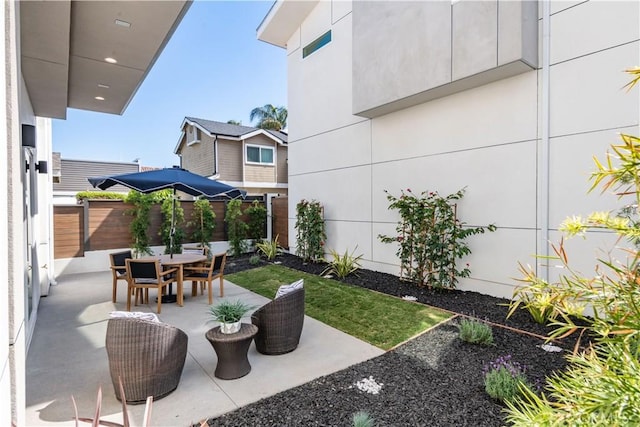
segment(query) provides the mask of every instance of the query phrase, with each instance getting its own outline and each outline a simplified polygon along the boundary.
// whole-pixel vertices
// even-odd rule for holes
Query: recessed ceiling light
[[[108,85],[99,83],[96,85],[100,88],[108,89],[111,87]]]
[[[121,26],[127,28],[128,28],[132,25],[130,23],[119,19],[117,19],[114,21],[116,25]]]
[[[100,101],[104,101],[105,99],[105,98],[100,96],[96,96],[95,99]]]
[[[111,57],[108,57],[104,59],[107,62],[113,64],[117,63],[117,60]]]

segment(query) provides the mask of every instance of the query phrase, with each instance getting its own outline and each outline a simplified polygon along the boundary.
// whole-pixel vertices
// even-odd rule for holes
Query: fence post
[[[91,249],[90,241],[89,224],[89,212],[90,214],[89,200],[84,198],[82,202],[83,206],[83,223],[84,251],[90,251]]]
[[[266,238],[269,241],[273,241],[273,199],[279,194],[275,193],[264,193],[264,201],[267,212],[266,225],[267,229]]]

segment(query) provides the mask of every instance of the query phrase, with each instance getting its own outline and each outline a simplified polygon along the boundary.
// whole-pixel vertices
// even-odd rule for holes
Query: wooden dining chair
[[[127,311],[131,310],[131,300],[132,292],[142,289],[146,290],[155,288],[158,292],[157,305],[157,313],[161,314],[161,309],[162,295],[165,288],[171,283],[177,280],[173,273],[177,272],[178,268],[172,268],[163,270],[159,260],[153,260],[127,259],[126,263],[128,278]],[[136,295],[135,305],[137,305],[137,293]]]
[[[110,266],[112,274],[112,302],[115,303],[117,294],[117,284],[118,280],[123,280],[128,283],[128,279],[126,263],[126,259],[131,259],[133,258],[131,249],[126,251],[117,252],[109,254],[110,260]]]
[[[213,304],[213,297],[212,284],[213,280],[218,279],[220,280],[220,295],[222,298],[224,291],[224,268],[226,261],[226,252],[214,255],[209,265],[184,267],[183,281],[192,281],[192,295],[193,297],[197,296],[198,283],[200,283],[201,295],[205,286],[207,287],[208,291],[209,304]]]

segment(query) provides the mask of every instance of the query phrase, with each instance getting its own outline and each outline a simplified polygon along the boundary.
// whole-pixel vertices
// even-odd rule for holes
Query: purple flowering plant
[[[526,377],[526,367],[518,362],[513,360],[511,355],[499,356],[496,360],[488,362],[483,368],[483,374],[485,386],[485,391],[493,398],[503,402],[512,400],[521,393],[521,387],[532,388]]]
[[[483,376],[485,377],[490,371],[494,370],[498,370],[504,368],[508,372],[514,377],[517,377],[526,373],[526,367],[522,365],[516,361],[512,361],[512,356],[508,354],[509,355],[500,356],[495,361],[491,361],[484,365],[483,370]]]

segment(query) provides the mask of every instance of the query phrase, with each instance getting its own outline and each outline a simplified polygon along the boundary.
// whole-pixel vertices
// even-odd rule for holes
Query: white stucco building
[[[466,187],[466,196],[459,205],[459,218],[471,225],[497,224],[497,232],[471,237],[471,277],[461,281],[460,288],[511,297],[520,262],[536,265],[533,255],[549,252],[548,241],[559,242],[558,226],[567,216],[612,209],[620,205],[614,196],[587,193],[594,154],[602,158],[609,145],[618,141],[617,132],[638,134],[640,97],[637,89],[628,94],[622,87],[631,79],[623,70],[640,64],[640,3],[636,1],[557,1],[521,2],[504,0],[470,1],[317,1],[295,2],[278,0],[258,28],[258,39],[288,49],[289,164],[289,224],[293,228],[297,201],[317,199],[324,207],[329,249],[362,251],[367,268],[399,274],[396,247],[379,242],[378,234],[393,234],[398,217],[388,206],[384,189],[398,196],[401,189],[426,190],[449,194]],[[596,246],[610,246],[612,239],[599,233],[586,244],[578,239],[567,244],[579,266],[591,273]],[[538,265],[539,275],[552,274],[546,266]]]
[[[107,113],[122,114],[189,7],[190,1],[132,2],[11,1],[4,1],[0,14],[0,32],[4,35],[0,50],[4,65],[0,70],[0,81],[5,88],[0,106],[0,166],[6,190],[0,196],[0,257],[3,261],[0,276],[0,426],[25,425],[25,360],[37,317],[39,300],[53,280],[52,179],[52,147],[51,118],[65,119],[68,107]]]

